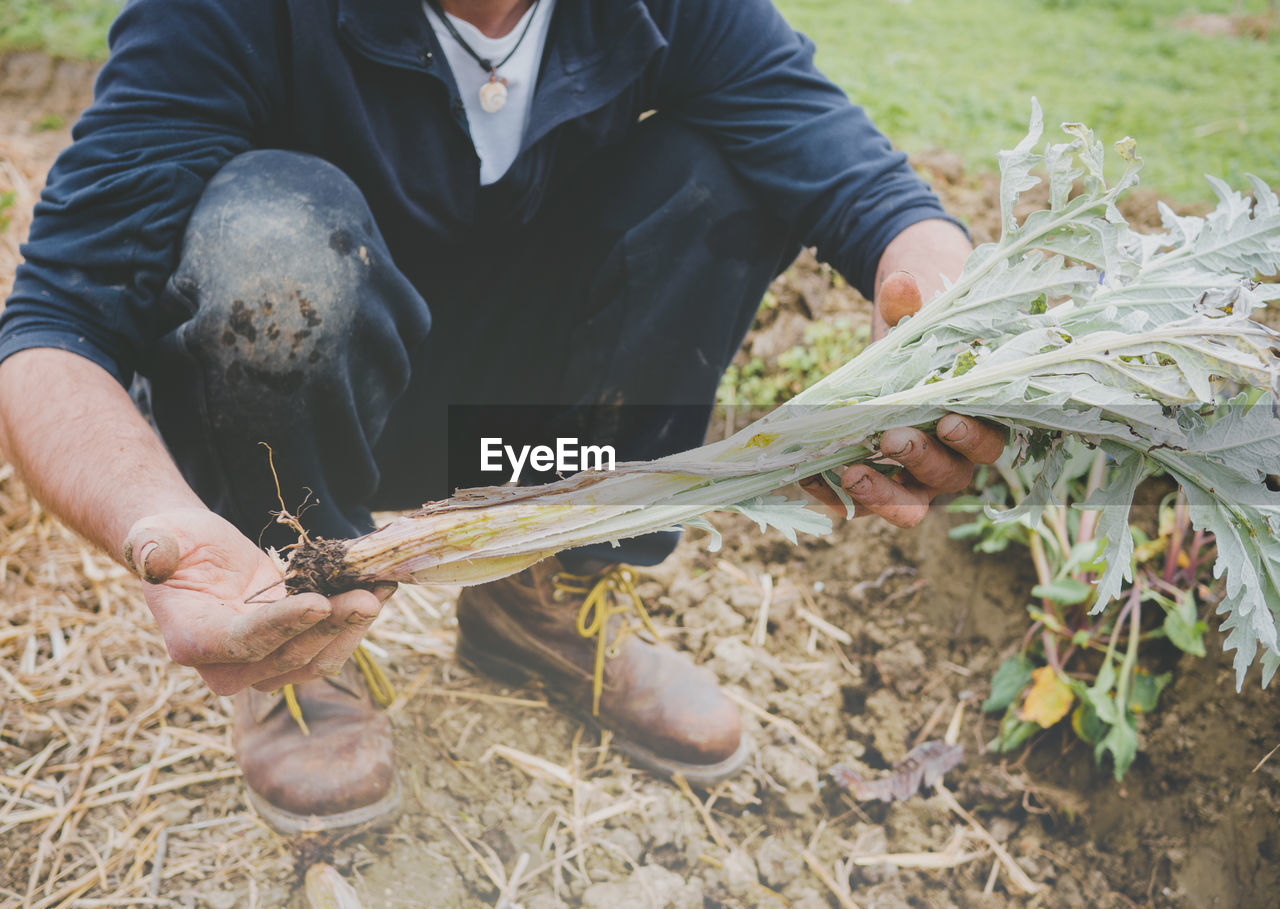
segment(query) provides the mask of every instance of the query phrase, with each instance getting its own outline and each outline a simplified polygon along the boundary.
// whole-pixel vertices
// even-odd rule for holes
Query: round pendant
[[[507,101],[508,91],[504,81],[492,80],[481,86],[479,93],[480,103],[483,110],[488,113],[496,113],[504,107]]]

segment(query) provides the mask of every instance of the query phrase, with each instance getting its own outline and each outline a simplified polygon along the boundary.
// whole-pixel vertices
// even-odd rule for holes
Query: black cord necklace
[[[488,113],[495,113],[505,106],[507,99],[507,80],[499,75],[497,71],[511,59],[522,44],[531,27],[535,17],[532,11],[539,0],[532,0],[530,11],[524,27],[516,42],[506,56],[496,63],[479,55],[464,39],[440,5],[439,0],[427,0],[428,4],[440,19],[451,36],[489,75],[489,81],[480,87],[479,96],[482,109]]]

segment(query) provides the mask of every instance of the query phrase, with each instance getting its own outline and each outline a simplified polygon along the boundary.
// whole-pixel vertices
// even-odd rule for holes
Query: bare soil
[[[866,519],[795,547],[743,520],[714,517],[726,541],[717,554],[692,537],[640,587],[665,638],[712,671],[741,703],[755,750],[747,772],[709,792],[688,792],[631,767],[598,730],[554,711],[536,686],[513,691],[459,667],[450,657],[452,591],[398,592],[371,634],[401,692],[392,712],[405,799],[393,828],[339,839],[286,843],[255,820],[228,756],[227,703],[204,690],[192,671],[167,663],[134,581],[43,516],[7,470],[0,473],[0,584],[0,905],[72,905],[305,906],[301,874],[314,860],[328,861],[353,883],[366,906],[679,907],[1270,907],[1280,891],[1280,756],[1263,760],[1280,741],[1277,698],[1251,675],[1241,695],[1215,636],[1206,659],[1166,657],[1176,678],[1141,728],[1143,751],[1122,784],[1070,735],[1051,730],[1012,758],[987,753],[996,723],[978,710],[994,668],[1020,644],[1033,574],[1020,553],[980,557],[946,535],[957,519],[939,507],[913,532]],[[68,130],[33,128],[54,113],[70,121],[86,99],[92,70],[25,55],[0,60],[0,190],[16,189],[19,203],[0,249],[0,289],[7,288],[34,191]],[[885,772],[918,742],[938,738],[955,722],[967,761],[946,776],[946,788],[891,805],[855,802],[827,774],[840,761],[870,777]],[[836,312],[867,319],[867,304],[806,256],[774,288],[789,331]],[[970,174],[941,151],[917,162],[980,240],[995,230],[994,177]],[[772,314],[749,340],[762,353],[787,347]],[[1154,196],[1134,200],[1154,222]],[[208,744],[202,754],[179,756],[192,742]]]

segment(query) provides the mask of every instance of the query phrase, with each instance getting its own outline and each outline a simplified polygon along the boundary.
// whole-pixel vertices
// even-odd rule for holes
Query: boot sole
[[[246,786],[249,801],[255,810],[270,827],[278,833],[289,837],[320,834],[360,827],[375,829],[391,825],[398,816],[402,798],[398,774],[393,777],[391,788],[384,797],[369,805],[343,812],[325,815],[307,815],[297,814],[275,806],[268,802],[251,788]]]
[[[680,775],[691,785],[703,788],[713,786],[737,774],[745,765],[752,749],[751,741],[744,731],[738,749],[727,758],[714,764],[693,764],[662,757],[650,749],[607,728],[595,717],[569,700],[552,696],[548,688],[548,698],[562,711],[602,731],[609,731],[612,735],[611,746],[622,752],[643,768],[666,778]],[[457,642],[456,655],[459,662],[471,669],[518,688],[539,675],[515,662],[478,650],[459,637]]]

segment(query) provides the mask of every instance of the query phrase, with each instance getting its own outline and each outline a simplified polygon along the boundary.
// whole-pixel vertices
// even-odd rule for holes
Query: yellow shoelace
[[[381,666],[373,660],[364,646],[360,644],[353,654],[352,658],[369,688],[373,700],[377,705],[386,708],[396,696],[392,684]],[[289,684],[282,687],[282,692],[288,713],[298,725],[303,735],[309,735],[310,731],[298,702],[294,685]]]
[[[630,634],[643,628],[656,639],[660,638],[634,586],[634,577],[631,571],[623,566],[617,565],[599,575],[580,575],[562,571],[552,576],[552,583],[555,591],[584,597],[577,619],[577,631],[584,638],[596,638],[596,649],[593,682],[593,715],[598,715],[603,688],[604,667],[606,656],[616,656],[622,641]],[[634,612],[639,617],[639,624],[625,622],[620,625],[611,643],[607,639],[609,622],[613,617]]]

